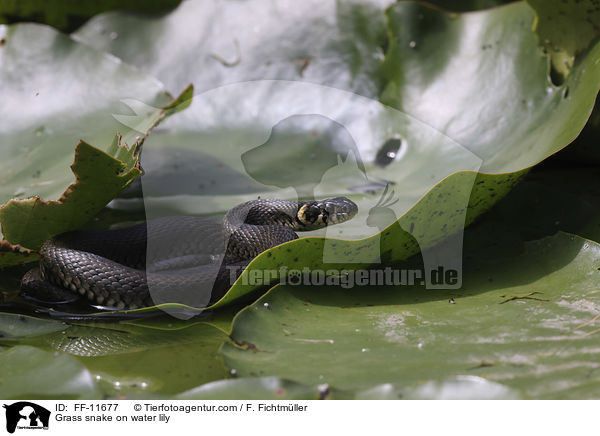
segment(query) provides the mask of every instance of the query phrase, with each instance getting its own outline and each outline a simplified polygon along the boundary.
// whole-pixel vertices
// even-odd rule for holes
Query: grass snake
[[[354,217],[358,210],[357,205],[343,196],[323,200],[305,201],[294,201],[271,199],[252,200],[238,205],[227,212],[221,222],[205,218],[182,216],[159,218],[127,228],[112,230],[80,230],[59,235],[45,242],[40,249],[40,267],[27,273],[22,280],[22,289],[37,292],[66,291],[80,294],[93,303],[104,307],[133,309],[168,302],[179,302],[196,307],[204,307],[221,298],[253,258],[267,249],[298,238],[296,231],[310,231],[346,221]]]

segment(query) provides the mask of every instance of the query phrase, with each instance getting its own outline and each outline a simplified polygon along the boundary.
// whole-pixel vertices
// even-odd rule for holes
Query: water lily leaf
[[[600,44],[593,43],[561,87],[553,86],[548,77],[547,59],[539,47],[531,28],[535,20],[535,13],[525,2],[513,3],[499,8],[466,14],[446,14],[409,2],[401,2],[386,11],[392,36],[383,68],[388,82],[380,97],[382,101],[419,119],[439,130],[483,159],[481,171],[488,173],[510,172],[530,167],[569,144],[581,131],[592,109],[599,87],[600,68],[596,62],[600,55]],[[470,38],[461,38],[471,28]],[[575,125],[569,122],[575,119],[581,119]]]
[[[366,400],[428,399],[445,400],[509,400],[522,399],[517,391],[498,383],[492,382],[481,377],[473,376],[457,376],[457,377],[439,382],[430,381],[425,383],[418,387],[410,389],[400,389],[392,384],[383,384],[370,389],[359,391],[355,394],[355,399]]]
[[[41,182],[46,188],[41,190],[52,194],[63,186],[59,165],[68,154],[64,141],[66,136],[63,132],[54,134],[31,126],[47,121],[53,131],[61,128],[73,134],[77,128],[94,138],[106,137],[107,132],[115,137],[105,152],[81,140],[75,150],[75,161],[71,167],[76,179],[56,201],[44,201],[37,195],[26,200],[12,199],[0,207],[0,219],[5,240],[35,250],[49,237],[66,231],[79,228],[92,217],[140,174],[138,159],[139,148],[150,130],[167,116],[175,112],[173,108],[184,108],[194,88],[189,86],[178,98],[168,100],[157,108],[135,106],[136,112],[134,130],[120,125],[132,147],[121,143],[121,137],[113,135],[117,127],[114,120],[106,122],[105,118],[112,105],[116,113],[115,99],[119,98],[117,92],[122,92],[121,96],[129,95],[137,89],[138,95],[152,96],[152,103],[162,102],[165,96],[156,83],[148,84],[149,80],[138,73],[132,74],[129,68],[100,53],[82,49],[81,45],[47,28],[32,25],[2,26],[7,42],[0,52],[0,74],[3,78],[2,83],[10,87],[1,109],[12,123],[5,135],[9,146],[19,150],[6,164],[14,164],[6,171],[2,186],[3,196],[19,185],[22,194],[36,190],[40,183],[33,183],[27,188],[22,188],[23,172],[16,173],[14,168],[22,164],[24,171],[34,171],[33,179],[59,176],[55,179]],[[67,121],[55,119],[58,114],[81,103],[84,87],[98,85],[93,82],[112,70],[110,76],[116,83],[110,91],[86,106],[86,110]],[[15,90],[21,77],[13,74],[17,65],[24,62],[32,62],[39,66],[28,78],[30,84],[38,85],[34,96],[27,96]],[[56,95],[57,91],[51,87],[57,82],[63,83],[66,79],[57,67],[74,70],[69,73],[82,78],[70,80],[71,85],[77,84],[78,88],[72,88],[69,94]],[[23,110],[17,115],[8,112],[14,100],[33,98],[41,99],[26,107],[34,112],[28,118]],[[19,146],[24,140],[31,140],[24,155]],[[41,53],[48,41],[54,41],[54,46]],[[92,128],[85,130],[84,125],[93,123]],[[24,50],[31,57],[24,61]],[[64,58],[63,52],[71,53],[70,57]],[[49,97],[58,99],[50,104]],[[46,112],[53,107],[54,113]],[[98,120],[93,121],[94,113]]]
[[[312,400],[317,399],[326,400],[331,399],[338,400],[342,399],[377,400],[424,399],[520,399],[519,394],[513,390],[502,385],[477,376],[461,376],[441,382],[428,382],[419,387],[411,389],[403,389],[391,384],[378,385],[368,389],[354,391],[340,390],[325,384],[311,386],[276,377],[246,377],[212,382],[195,388],[177,395],[175,399],[188,400],[192,399],[225,400],[289,400],[293,399]]]
[[[33,346],[39,349],[71,355],[90,372],[103,396],[123,398],[133,396],[172,395],[205,383],[225,378],[230,375],[218,351],[222,343],[226,340],[234,312],[225,310],[188,321],[184,321],[169,317],[157,317],[117,322],[70,321],[69,323],[31,318],[20,315],[4,314],[0,319],[0,334],[6,333],[1,340],[2,345],[9,347]]]
[[[74,358],[64,354],[57,354],[28,346],[17,346],[0,353],[0,360],[3,370],[0,374],[0,395],[6,399],[20,399],[24,398],[37,399],[51,398],[56,399],[101,399],[100,395],[96,385],[90,373]]]
[[[596,344],[600,304],[598,288],[600,245],[568,234],[560,233],[553,237],[526,244],[524,252],[474,252],[466,266],[462,289],[455,291],[426,291],[420,287],[357,287],[347,290],[331,287],[278,286],[239,314],[235,320],[232,335],[235,344],[224,344],[223,351],[226,364],[242,376],[269,374],[308,384],[326,383],[341,389],[366,389],[376,384],[391,383],[408,390],[427,382],[436,382],[455,376],[478,376],[503,385],[522,396],[538,398],[597,398],[600,379],[592,375],[599,366]],[[483,232],[493,232],[493,226],[484,226],[475,240],[480,241]],[[500,234],[491,238],[498,242]]]
[[[80,140],[106,150],[113,141],[116,132],[120,132],[124,143],[132,145],[140,134],[117,121],[112,114],[124,114],[130,109],[120,100],[131,98],[153,107],[153,111],[168,104],[172,99],[163,89],[159,82],[109,55],[94,50],[46,26],[27,24],[0,26],[0,36],[5,42],[0,48],[0,91],[3,97],[0,103],[0,114],[3,120],[0,132],[3,142],[2,177],[0,181],[0,201],[3,203],[12,198],[25,198],[37,195],[43,198],[58,198],[72,182],[72,175],[68,168],[73,161],[74,147]]]
[[[12,199],[0,207],[0,221],[5,240],[35,249],[39,248],[43,242],[55,235],[80,228],[94,216],[141,173],[139,166],[139,152],[144,140],[152,129],[168,116],[184,109],[190,104],[193,93],[193,86],[188,86],[179,96],[160,109],[136,115],[136,130],[144,132],[144,137],[139,138],[131,147],[121,143],[121,137],[117,134],[106,152],[102,151],[83,141],[79,142],[75,149],[75,161],[71,166],[75,179],[58,200],[44,201],[38,196],[24,200]]]
[[[165,330],[171,331],[189,327],[190,323],[202,323],[213,327],[221,331],[227,335],[231,332],[231,322],[239,308],[231,305],[229,308],[210,312],[202,311],[202,313],[196,308],[196,316],[195,320],[187,321],[180,318],[168,317],[154,317],[147,319],[143,318],[125,321],[123,321],[119,324],[138,326],[154,329]],[[172,308],[164,309],[164,312],[171,313]],[[161,306],[156,307],[163,310]]]
[[[226,5],[227,14],[189,1],[161,20],[150,20],[116,12],[97,16],[77,32],[77,37],[89,44],[134,62],[140,69],[153,73],[173,89],[193,81],[199,93],[234,82],[264,79],[301,80],[351,91],[382,101],[436,128],[484,160],[482,170],[493,173],[520,170],[533,165],[571,142],[585,124],[599,87],[597,58],[600,48],[592,43],[569,83],[554,88],[548,79],[547,62],[531,29],[536,17],[533,9],[523,1],[498,8],[465,14],[446,13],[415,2],[403,1],[386,8],[386,2],[365,5],[351,2],[336,7],[303,1],[302,12],[319,43],[307,41],[305,28],[297,25],[292,33],[286,21],[296,19],[294,14],[257,6],[254,2]],[[211,54],[235,51],[214,28],[230,27],[233,39],[238,41],[242,62],[229,66],[222,66]],[[270,14],[277,15],[277,25],[269,27],[269,35],[254,32],[252,24],[236,27],[236,19],[255,20],[257,26]],[[289,45],[310,54],[310,62],[301,76],[290,58]],[[189,57],[186,50],[174,51],[179,46],[178,31],[195,36],[188,39],[188,46],[205,55]],[[364,151],[358,139],[362,160],[373,159],[377,150],[388,138],[381,138]],[[202,124],[194,127],[192,119],[180,118],[169,126],[201,131]],[[226,101],[223,105],[233,114],[220,121],[234,129],[229,121],[238,116],[237,106]],[[118,43],[102,34],[101,29],[109,29],[124,36]],[[270,109],[277,97],[263,94],[262,108]],[[370,34],[362,35],[360,23],[368,23]],[[360,58],[339,55],[353,50],[361,54]],[[199,21],[206,22],[202,32],[194,31]],[[322,23],[325,16],[331,17],[334,26]],[[148,43],[147,34],[152,34],[153,45]],[[581,120],[574,124],[565,120]],[[194,118],[193,109],[187,116]],[[541,128],[547,123],[550,129]]]
[[[79,228],[88,221],[136,177],[140,174],[133,147],[129,149],[119,144],[116,152],[122,160],[116,158],[82,141],[75,148],[75,161],[71,167],[75,177],[75,182],[71,184],[58,200],[43,201],[39,196],[21,200],[10,200],[0,208],[0,221],[2,225],[2,231],[6,240],[37,250],[44,241],[55,235]]]
[[[4,346],[31,346],[41,349],[70,355],[93,375],[99,389],[104,396],[117,397],[136,395],[169,395],[184,391],[200,384],[224,378],[230,375],[217,351],[227,337],[224,332],[207,323],[198,321],[185,323],[172,319],[121,323],[100,323],[75,325],[53,322],[54,326],[59,325],[63,329],[46,329],[46,335],[41,327],[31,333],[31,328],[19,338],[3,341]]]
[[[46,320],[41,319],[28,316],[8,313],[0,313],[0,338],[19,338],[35,336],[61,331],[67,329],[68,325],[60,321]]]
[[[75,149],[75,160],[71,167],[76,179],[57,200],[44,201],[38,196],[23,200],[17,199],[10,200],[0,207],[0,220],[4,237],[8,241],[36,249],[46,240],[55,235],[71,230],[78,229],[95,215],[142,172],[139,167],[139,150],[148,132],[167,116],[185,107],[194,88],[190,86],[178,97],[155,113],[146,114],[139,122],[145,129],[145,136],[139,139],[130,147],[121,143],[121,136],[117,134],[106,153],[81,140]]]
[[[39,257],[38,255],[30,250],[24,248],[17,245],[13,245],[3,240],[0,243],[0,265],[5,267],[15,265],[22,264],[24,261],[24,257],[28,257],[28,261],[36,261]]]
[[[246,378],[226,380],[221,380],[209,383],[179,394],[174,398],[182,400],[199,400],[203,399],[218,400],[258,399],[263,400],[309,400],[322,399],[327,396],[327,387],[309,386],[299,383],[287,380],[283,380],[276,377],[264,377],[260,378]]]
[[[321,84],[326,76],[331,86],[335,83],[344,89],[353,89],[364,95],[376,96],[378,91],[375,83],[379,61],[374,51],[380,56],[386,39],[382,9],[393,2],[386,0],[379,0],[366,3],[353,2],[325,3],[312,0],[296,5],[293,10],[251,2],[232,3],[226,2],[213,2],[209,3],[185,2],[164,18],[150,20],[143,16],[114,12],[98,15],[75,33],[76,38],[96,48],[113,54],[161,80],[171,90],[180,89],[192,81],[199,93],[225,84],[258,79],[303,80]],[[111,33],[119,35],[118,40],[109,38]],[[296,20],[300,15],[303,19],[301,24]],[[225,36],[222,29],[228,29]],[[183,39],[187,45],[180,45]]]

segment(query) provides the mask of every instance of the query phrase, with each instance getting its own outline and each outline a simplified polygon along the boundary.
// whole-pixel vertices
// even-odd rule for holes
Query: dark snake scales
[[[227,212],[221,222],[203,218],[181,216],[161,218],[119,230],[84,230],[66,233],[46,241],[40,249],[41,258],[39,271],[30,271],[22,280],[22,289],[39,291],[40,287],[65,290],[82,295],[94,304],[113,308],[130,309],[168,302],[179,302],[196,307],[204,307],[220,299],[228,290],[234,280],[255,256],[272,247],[299,238],[295,231],[310,231],[346,221],[354,217],[358,209],[353,202],[343,197],[315,201],[255,200],[240,204]]]

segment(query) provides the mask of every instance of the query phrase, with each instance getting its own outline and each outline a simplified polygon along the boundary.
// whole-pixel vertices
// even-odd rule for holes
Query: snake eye
[[[314,224],[318,226],[327,225],[329,218],[329,212],[326,208],[317,206],[319,205],[315,205],[306,213],[306,218],[309,223]]]
[[[298,221],[303,224],[307,228],[320,228],[323,223],[327,224],[327,219],[328,211],[322,208],[315,204],[304,204],[299,210],[297,216]]]
[[[318,220],[320,215],[321,215],[321,209],[313,206],[308,209],[305,213],[305,220],[310,223],[314,223]]]

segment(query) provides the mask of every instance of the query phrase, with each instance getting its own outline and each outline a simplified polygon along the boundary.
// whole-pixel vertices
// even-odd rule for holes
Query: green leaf
[[[29,192],[37,194],[31,198],[10,200],[0,208],[0,219],[4,236],[9,242],[35,250],[51,236],[80,227],[87,222],[140,174],[138,158],[140,148],[149,131],[166,117],[189,104],[194,87],[188,86],[180,96],[155,108],[151,106],[131,106],[136,112],[131,129],[120,125],[132,147],[122,146],[120,135],[113,135],[117,128],[113,118],[111,122],[103,121],[111,107],[117,112],[114,100],[124,95],[135,95],[136,87],[139,95],[153,96],[152,103],[164,101],[164,93],[157,94],[157,84],[103,54],[85,49],[82,45],[41,26],[21,25],[1,28],[6,34],[6,45],[0,53],[0,74],[8,96],[0,109],[11,123],[5,135],[9,151],[5,178],[0,185],[0,198],[8,195],[11,189],[23,195]],[[82,137],[85,133],[95,139],[106,137],[107,133],[114,137],[106,152],[81,139],[75,149],[75,160],[71,167],[76,178],[57,200],[44,201],[39,197],[40,191],[53,195],[58,189],[64,189],[61,163],[69,152],[65,145],[65,132]],[[20,87],[21,76],[14,75],[15,68],[26,62],[37,65],[28,85],[37,88],[34,95],[26,95],[25,87]],[[103,80],[113,80],[112,89],[88,101],[82,101],[84,86],[99,86],[100,74]],[[52,87],[66,81],[68,76],[60,72],[57,65],[73,74],[70,86],[80,91],[62,95]],[[24,105],[26,109],[16,114],[7,112],[17,100],[40,99]],[[57,119],[55,113],[47,112],[51,107],[56,113],[72,111],[83,103],[85,110],[71,114],[66,121]],[[19,149],[24,140],[31,141],[24,153]],[[51,48],[45,47],[46,41],[55,42]],[[21,184],[26,180],[31,185],[26,188]],[[3,264],[16,261],[13,256]],[[43,125],[34,129],[32,122]],[[23,178],[32,170],[33,176]],[[20,172],[14,172],[19,166],[23,167]],[[22,262],[31,260],[23,256]],[[64,52],[71,54],[65,59]]]
[[[533,10],[525,3],[521,2],[490,10],[466,14],[445,14],[411,2],[401,2],[387,10],[391,37],[384,68],[388,83],[381,96],[382,101],[413,116],[439,130],[483,159],[481,171],[487,173],[513,172],[532,166],[567,145],[579,134],[590,114],[600,85],[600,43],[592,45],[561,87],[553,86],[548,77],[547,59],[543,54],[531,29],[535,18]]]
[[[192,2],[185,3],[162,20],[151,20],[120,13],[110,13],[97,16],[77,32],[77,37],[96,47],[110,52],[157,76],[171,88],[181,88],[191,80],[199,93],[239,81],[267,79],[302,81],[343,89],[382,101],[445,134],[483,160],[482,171],[492,173],[511,172],[527,168],[565,146],[575,138],[587,120],[600,85],[600,68],[596,62],[600,54],[600,45],[592,43],[568,81],[560,87],[553,86],[548,77],[547,57],[542,53],[532,29],[536,14],[526,2],[518,2],[494,9],[465,14],[449,13],[405,0],[386,8],[387,2],[364,4],[350,2],[334,5],[308,1],[299,6],[304,19],[302,25],[291,26],[295,13],[265,8],[253,2],[227,4],[227,14]],[[245,107],[235,104],[241,95],[236,95],[211,110],[232,113],[221,120],[222,128],[243,130]],[[204,101],[170,126],[197,133],[196,141],[210,137],[201,135],[204,125],[192,116],[206,105]],[[363,160],[370,160],[385,141],[395,133],[404,134],[402,129],[396,126],[366,145],[356,138]],[[208,33],[187,41],[188,47],[203,56],[189,56],[187,51],[175,51],[180,45],[180,32],[193,26],[202,23]],[[234,44],[223,40],[219,28],[230,28],[232,41],[237,41],[242,62],[226,67],[213,58],[216,52],[223,58],[235,53]],[[275,95],[262,94],[261,108],[268,110],[289,104],[309,87],[300,88],[283,102]],[[301,75],[295,58],[299,53],[311,56]],[[268,18],[274,22],[267,34],[252,30]],[[112,41],[103,32],[107,29],[123,35],[122,41]],[[327,102],[315,97],[314,113],[327,107]],[[423,139],[416,135],[407,139],[409,146],[422,145]],[[314,90],[314,96],[326,100],[329,95],[320,90]],[[246,27],[234,25],[241,18],[249,20]],[[377,134],[383,123],[376,123],[370,127]],[[201,151],[214,155],[218,152],[207,147]],[[243,94],[246,104],[254,96]],[[344,111],[353,112],[354,108],[346,104]],[[288,47],[296,47],[292,55]]]
[[[426,290],[421,287],[357,287],[347,290],[331,287],[278,286],[239,314],[234,322],[232,337],[236,345],[226,344],[223,349],[226,364],[242,376],[269,374],[308,384],[326,383],[341,389],[365,389],[377,384],[392,383],[408,391],[425,382],[440,382],[450,377],[472,375],[502,384],[519,395],[537,398],[596,398],[600,381],[589,373],[598,367],[598,353],[595,347],[600,309],[600,294],[597,289],[600,245],[574,236],[560,233],[554,237],[526,244],[525,252],[499,250],[497,255],[489,251],[471,251],[460,291]],[[482,234],[493,232],[493,226],[483,226],[475,239],[480,244]],[[491,239],[497,243],[501,239],[497,232]]]
[[[17,346],[0,353],[0,364],[3,369],[0,375],[0,397],[7,399],[20,399],[24,398],[39,399],[101,399],[95,383],[90,373],[75,359],[66,355],[47,352],[28,346]]]
[[[62,346],[67,347],[85,367],[97,376],[100,389],[103,393],[112,397],[136,395],[147,396],[151,394],[164,396],[178,393],[197,385],[228,377],[229,373],[218,352],[220,346],[226,338],[222,332],[206,324],[189,323],[185,328],[173,331],[160,331],[127,327],[119,331],[112,331],[95,328],[70,330],[67,334],[77,336],[76,340],[63,339]],[[112,343],[112,349],[103,348]],[[56,342],[53,347],[61,347]]]
[[[369,389],[354,391],[343,391],[327,385],[310,386],[288,380],[275,377],[249,377],[211,382],[179,394],[174,398],[184,400],[237,400],[241,399],[252,400],[290,400],[339,399],[380,400],[419,399],[519,399],[518,393],[498,383],[491,382],[480,377],[470,376],[460,376],[439,383],[435,382],[428,382],[419,387],[411,389],[402,389],[392,384],[379,385]]]
[[[69,326],[62,322],[41,319],[28,316],[8,313],[0,313],[0,338],[21,338],[42,335],[47,333],[61,331],[67,329]]]
[[[281,379],[274,377],[265,377],[261,378],[247,378],[227,380],[221,380],[209,383],[179,394],[175,398],[179,400],[200,400],[204,399],[215,400],[236,400],[240,399],[257,400],[309,400],[320,399],[327,393],[326,388],[320,388],[316,386],[307,386],[299,383]]]
[[[163,396],[176,394],[201,384],[228,377],[229,372],[224,365],[218,350],[227,337],[224,332],[212,324],[225,321],[222,316],[210,317],[200,321],[183,322],[175,319],[163,318],[115,323],[102,323],[75,325],[26,318],[27,323],[21,320],[26,317],[13,315],[4,322],[11,337],[2,341],[4,346],[31,346],[55,353],[59,352],[73,356],[80,365],[92,374],[100,392],[106,397],[122,397],[159,395]],[[50,368],[47,376],[54,377],[55,368]],[[4,319],[0,316],[0,334]]]
[[[517,391],[498,383],[492,382],[483,378],[474,376],[458,376],[441,382],[428,381],[424,383],[420,386],[415,388],[403,390],[392,384],[386,384],[377,386],[373,388],[357,392],[355,398],[361,400],[383,400],[414,399],[421,400],[425,399],[448,400],[509,400],[522,399]]]
[[[35,261],[40,257],[35,253],[30,250],[24,248],[17,245],[11,245],[6,241],[2,240],[0,243],[0,266],[4,267],[16,265],[24,263],[24,258],[28,258],[27,262],[28,261]]]
[[[379,61],[374,54],[375,48],[379,55],[386,38],[382,9],[391,4],[391,0],[378,0],[367,3],[349,2],[320,2],[313,0],[296,4],[294,9],[283,9],[254,2],[211,4],[184,1],[176,10],[159,20],[118,12],[106,13],[93,18],[75,33],[76,38],[97,49],[109,52],[159,79],[171,90],[180,89],[192,81],[199,93],[230,83],[261,79],[303,80],[321,84],[326,76],[341,89],[355,89],[361,94],[375,97],[378,91],[377,72]],[[111,33],[119,34],[118,40],[109,38]],[[301,24],[297,19],[298,15],[303,17]]]
[[[72,181],[72,175],[68,169],[72,162],[75,145],[81,140],[105,149],[112,143],[116,132],[120,132],[125,143],[133,144],[139,134],[116,120],[113,115],[125,113],[129,108],[120,100],[127,98],[134,99],[154,108],[161,108],[172,100],[159,82],[109,55],[94,50],[46,26],[27,24],[0,26],[0,35],[5,41],[0,50],[0,92],[3,97],[0,103],[0,115],[2,119],[3,158],[0,164],[2,175],[0,182],[0,203],[10,199],[38,196],[45,198],[59,198]]]
[[[82,141],[75,148],[75,161],[71,167],[76,181],[70,185],[58,200],[43,201],[39,196],[21,200],[10,200],[0,208],[0,220],[4,237],[10,242],[38,250],[44,241],[57,234],[80,228],[95,215],[124,188],[140,174],[137,158],[133,154],[133,146],[130,150],[119,144],[116,153],[122,160],[116,158]]]

